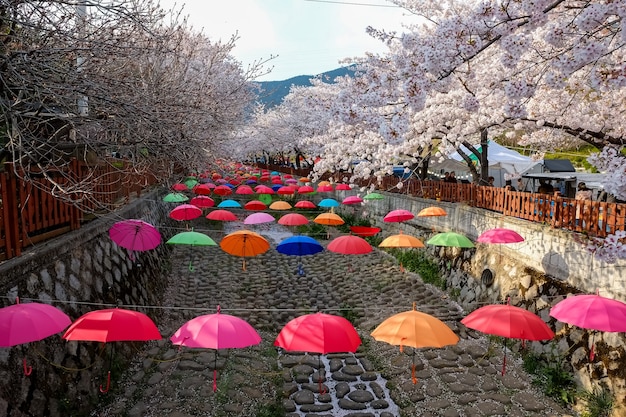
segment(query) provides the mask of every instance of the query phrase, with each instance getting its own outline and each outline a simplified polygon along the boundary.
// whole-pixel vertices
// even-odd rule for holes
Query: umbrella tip
[[[217,309],[216,309],[218,314],[221,313],[221,306],[219,305],[217,305]]]
[[[415,312],[416,308],[416,303],[414,300],[413,305],[413,309]]]

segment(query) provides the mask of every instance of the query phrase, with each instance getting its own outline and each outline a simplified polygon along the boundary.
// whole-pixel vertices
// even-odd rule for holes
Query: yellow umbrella
[[[272,203],[269,207],[269,209],[276,210],[288,210],[292,208],[292,207],[289,203],[285,201],[280,200]]]
[[[270,246],[268,241],[262,236],[254,232],[247,230],[240,230],[227,235],[220,241],[220,247],[227,253],[236,256],[243,257],[242,270],[246,271],[246,257],[252,257],[264,253],[269,250]]]
[[[377,341],[382,341],[394,345],[399,345],[401,352],[404,345],[416,348],[432,347],[437,348],[455,344],[459,341],[459,338],[445,323],[433,316],[417,311],[415,302],[413,305],[413,309],[405,312],[399,313],[388,318],[381,323],[370,335]],[[414,361],[415,351],[413,351],[412,377],[413,383],[417,382],[415,375],[415,365]]]

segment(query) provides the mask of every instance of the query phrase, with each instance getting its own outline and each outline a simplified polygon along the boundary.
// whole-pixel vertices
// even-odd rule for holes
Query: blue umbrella
[[[328,208],[341,206],[340,205],[340,203],[338,201],[331,198],[327,198],[322,200],[318,203],[318,207]]]
[[[298,256],[311,255],[321,252],[324,248],[319,242],[312,238],[307,236],[292,236],[281,241],[276,248],[279,253]],[[298,268],[298,274],[302,275],[305,273],[300,262]]]
[[[281,184],[275,184],[274,186],[273,184],[271,188],[275,191],[279,191],[277,190],[281,188],[282,187],[284,186]]]
[[[219,203],[217,207],[220,208],[241,208],[241,204],[238,202],[234,200],[230,199],[226,199]]]

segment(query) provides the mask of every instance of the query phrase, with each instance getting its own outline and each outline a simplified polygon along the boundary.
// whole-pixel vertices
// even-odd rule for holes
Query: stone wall
[[[601,296],[626,301],[626,261],[609,265],[596,259],[581,246],[581,235],[459,204],[439,202],[391,193],[383,193],[386,199],[368,201],[360,211],[382,229],[385,236],[402,231],[422,238],[424,242],[437,232],[454,231],[465,235],[474,241],[484,231],[497,227],[513,229],[525,238],[525,242],[503,245],[478,244],[472,249],[435,247],[427,245],[426,250],[438,261],[442,275],[446,280],[449,292],[467,313],[487,304],[506,302],[509,298],[511,304],[525,308],[537,314],[552,327],[556,334],[555,339],[546,343],[534,342],[529,345],[537,353],[556,360],[562,358],[570,365],[580,385],[587,389],[599,383],[607,385],[622,406],[620,412],[626,412],[626,339],[622,333],[593,332],[559,322],[549,315],[551,307],[571,294],[599,292]],[[444,217],[417,217],[404,223],[384,223],[382,219],[390,210],[405,209],[417,214],[424,208],[434,205],[443,208],[448,214]],[[596,352],[594,359],[590,360],[590,351],[593,344]]]
[[[6,298],[2,305],[13,304],[18,296],[21,302],[32,301],[51,304],[65,312],[73,321],[88,311],[119,306],[159,306],[165,284],[161,271],[170,254],[166,244],[152,251],[136,253],[134,257],[129,256],[128,251],[114,244],[108,236],[108,230],[115,221],[132,218],[141,219],[154,225],[167,226],[170,221],[168,214],[170,207],[159,199],[156,190],[121,210],[86,224],[80,229],[48,242],[35,246],[21,257],[12,259],[0,265],[0,294]],[[0,377],[1,381],[0,416],[68,416],[70,410],[89,410],[91,402],[97,399],[100,384],[106,385],[106,371],[124,363],[136,347],[131,343],[68,342],[56,335],[40,341],[9,348],[0,348]],[[158,322],[159,310],[136,308]],[[23,373],[23,357],[33,369],[30,377]]]

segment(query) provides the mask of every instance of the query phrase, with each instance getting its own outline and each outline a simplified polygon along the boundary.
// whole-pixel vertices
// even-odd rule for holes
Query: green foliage
[[[430,258],[422,251],[411,250],[407,250],[396,248],[392,248],[387,251],[394,256],[403,266],[406,270],[417,273],[419,274],[424,282],[434,285],[442,290],[446,290],[447,286],[445,279],[441,276],[438,265],[435,261]]]
[[[260,406],[256,413],[256,417],[280,417],[285,416],[286,411],[285,410],[281,403],[273,403],[269,404],[264,404]]]
[[[614,397],[610,390],[604,386],[599,387],[594,387],[594,389],[590,391],[582,391],[578,396],[585,404],[582,412],[581,413],[581,417],[609,417],[613,410],[615,403]]]
[[[570,405],[574,403],[576,399],[575,381],[572,373],[565,368],[563,360],[559,357],[549,358],[540,357],[531,353],[524,353],[523,358],[524,367],[533,377],[533,384],[541,388],[544,393],[564,405]]]
[[[297,234],[309,236],[313,238],[319,238],[323,236],[326,236],[327,232],[326,227],[322,225],[312,222],[304,225],[297,226]]]

